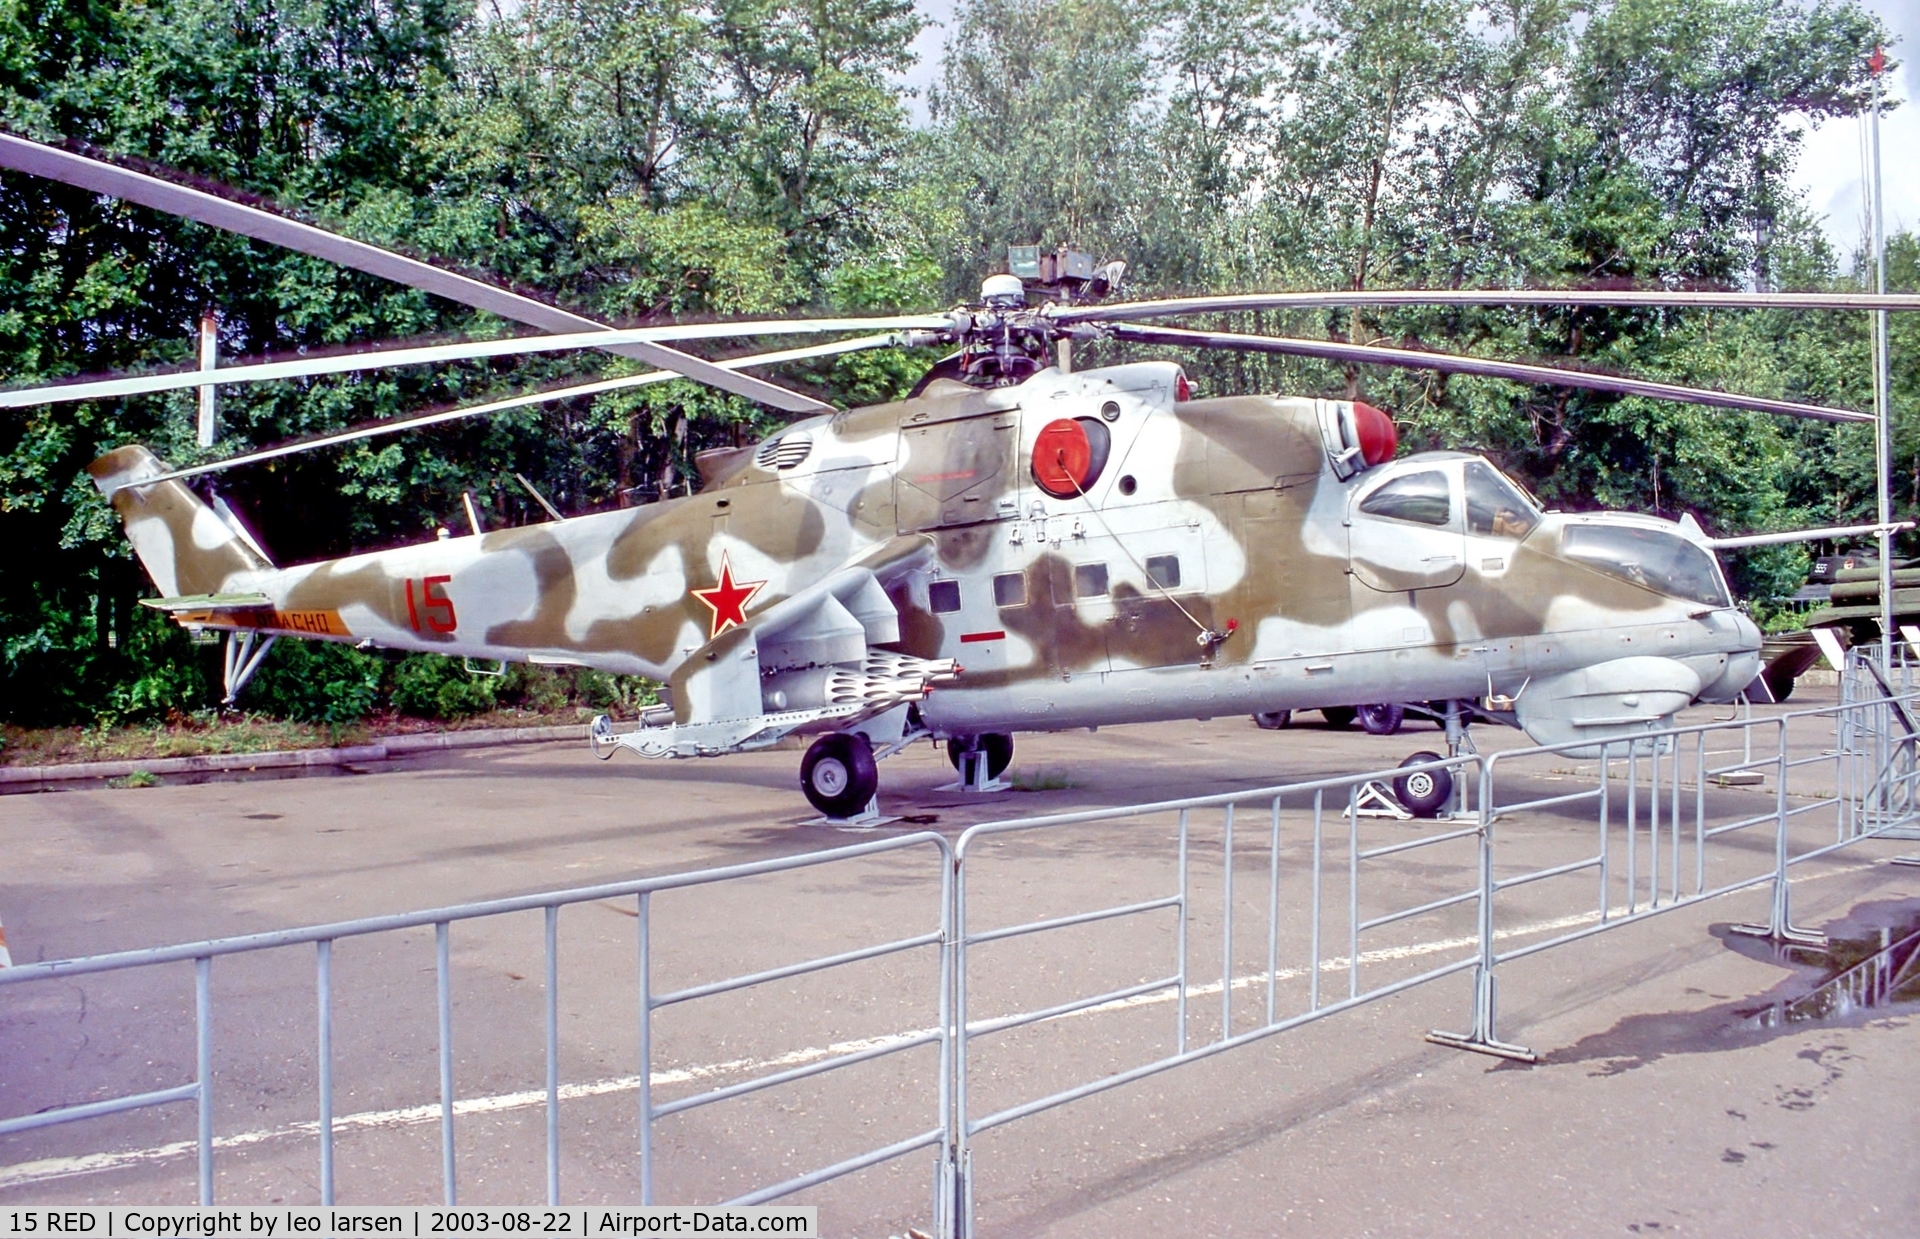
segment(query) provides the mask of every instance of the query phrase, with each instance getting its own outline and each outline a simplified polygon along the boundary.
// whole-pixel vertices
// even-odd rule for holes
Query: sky
[[[1897,41],[1891,55],[1903,63],[1887,75],[1886,97],[1889,104],[1900,103],[1882,116],[1880,128],[1882,183],[1888,233],[1920,229],[1920,107],[1908,101],[1920,98],[1920,0],[1858,0],[1864,7],[1878,15]],[[1866,143],[1866,120],[1846,117],[1806,128],[1801,157],[1792,180],[1818,218],[1844,265],[1864,237],[1866,193],[1863,178]],[[940,60],[956,0],[916,0],[916,8],[929,23],[912,48],[920,61],[903,79],[918,92],[911,105],[915,124],[926,123],[926,88],[938,80]]]
[[[1902,105],[1883,114],[1880,125],[1881,177],[1886,233],[1920,229],[1920,107],[1908,102],[1920,97],[1920,0],[1860,0],[1864,7],[1876,13],[1898,41],[1890,56],[1904,63],[1887,74],[1886,99]],[[1866,120],[1844,117],[1807,130],[1801,158],[1793,180],[1817,215],[1824,216],[1826,234],[1844,261],[1861,242],[1866,220],[1866,192],[1863,179]]]

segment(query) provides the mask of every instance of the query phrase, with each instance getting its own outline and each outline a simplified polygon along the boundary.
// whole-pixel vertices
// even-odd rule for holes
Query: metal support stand
[[[898,816],[889,817],[880,815],[876,794],[859,813],[847,818],[824,817],[813,820],[810,824],[819,824],[841,829],[867,830],[901,820]]]
[[[277,639],[270,635],[256,643],[256,634],[251,631],[229,633],[223,652],[223,709],[233,709],[238,696],[256,672]]]
[[[1374,818],[1385,818],[1404,821],[1413,819],[1413,814],[1406,810],[1379,780],[1367,782],[1354,797],[1349,812],[1359,817]]]
[[[959,782],[942,785],[934,790],[952,790],[974,794],[984,794],[1011,790],[1013,785],[1002,778],[989,775],[989,755],[984,749],[961,753],[959,761]]]
[[[198,387],[196,430],[196,443],[202,447],[212,447],[217,437],[216,401],[215,384],[207,383]],[[199,370],[212,372],[217,366],[218,322],[214,309],[207,307],[202,313],[199,330]]]
[[[1539,1060],[1538,1055],[1529,1048],[1499,1041],[1494,1033],[1497,978],[1483,966],[1475,971],[1474,1025],[1472,1033],[1461,1034],[1435,1030],[1426,1034],[1425,1040],[1434,1044],[1535,1065]]]
[[[1797,945],[1825,949],[1830,945],[1827,936],[1823,933],[1794,926],[1791,921],[1788,883],[1783,875],[1776,877],[1768,924],[1742,923],[1729,926],[1729,932],[1741,935],[1766,939],[1778,945]]]

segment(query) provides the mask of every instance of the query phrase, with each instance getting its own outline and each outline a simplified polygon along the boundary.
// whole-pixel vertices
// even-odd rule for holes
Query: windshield
[[[1538,524],[1538,514],[1519,489],[1491,466],[1481,461],[1471,461],[1465,468],[1466,509],[1468,532],[1477,535],[1522,539]]]
[[[1707,550],[1674,534],[1655,529],[1631,526],[1571,524],[1564,534],[1563,553],[1570,558],[1657,592],[1716,607],[1732,605],[1714,559]]]

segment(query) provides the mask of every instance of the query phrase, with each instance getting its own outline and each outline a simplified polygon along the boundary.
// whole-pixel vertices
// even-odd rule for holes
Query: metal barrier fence
[[[567,905],[632,896],[638,920],[638,1198],[653,1201],[653,1125],[664,1117],[926,1046],[939,1061],[919,1098],[933,1120],[910,1135],[737,1197],[736,1203],[763,1202],[922,1150],[934,1151],[933,1231],[946,1238],[974,1232],[974,1144],[990,1130],[1455,974],[1472,979],[1468,1031],[1428,1034],[1438,1043],[1524,1060],[1532,1053],[1498,1038],[1496,992],[1500,966],[1610,929],[1739,891],[1770,887],[1769,920],[1747,930],[1783,941],[1810,937],[1791,923],[1792,868],[1864,839],[1899,834],[1920,821],[1914,725],[1920,691],[1868,693],[1856,682],[1841,705],[1761,718],[1739,717],[1604,744],[1465,754],[1429,764],[1462,787],[1454,816],[1424,821],[1375,815],[1368,787],[1403,771],[1381,771],[1153,805],[985,823],[950,841],[930,831],[757,864],[277,933],[14,968],[0,973],[0,988],[57,977],[194,962],[198,1075],[174,1088],[0,1121],[0,1135],[176,1101],[197,1101],[200,1196],[210,1204],[213,1190],[211,967],[215,957],[314,944],[317,956],[321,1196],[333,1201],[330,952],[338,939],[433,925],[436,937],[443,1195],[455,1202],[453,1057],[447,940],[454,923],[538,909],[545,915],[547,1198],[560,1203],[557,916]],[[653,895],[924,847],[937,855],[936,924],[919,933],[660,994],[653,989]],[[925,950],[932,1023],[820,1059],[661,1103],[654,1100],[653,1015],[664,1008],[845,966]],[[1023,1073],[984,1071],[1004,1047],[1086,1022],[1099,1016],[1106,1046],[1138,1049],[1136,1060],[1093,1077],[1026,1087]],[[1062,910],[1031,855],[1079,831],[1112,851],[1114,884],[1138,887],[1109,901],[1074,895]],[[1119,979],[1050,993],[1043,966],[1070,953],[1047,945],[1091,934],[1117,935],[1120,949],[1083,954]],[[1209,921],[1217,944],[1218,982],[1195,959],[1196,931]],[[1150,1031],[1132,1017],[1170,1006],[1171,1023]],[[1832,726],[1833,749],[1805,739]],[[1017,865],[1021,881],[999,880],[1002,865]],[[1553,828],[1515,831],[1521,819]],[[1849,679],[1875,676],[1850,664]]]
[[[455,1131],[454,1029],[449,944],[453,926],[538,910],[544,915],[543,974],[545,1125],[545,1189],[548,1204],[561,1204],[560,1164],[559,913],[570,906],[629,898],[635,899],[638,994],[635,1007],[639,1048],[637,1198],[653,1204],[653,1128],[664,1117],[925,1046],[937,1046],[942,1082],[950,1076],[948,911],[953,867],[950,843],[936,832],[919,832],[798,856],[655,878],[160,948],[17,966],[0,971],[0,989],[62,978],[160,968],[191,961],[194,971],[195,1079],[174,1087],[0,1120],[0,1136],[178,1102],[196,1103],[198,1198],[202,1205],[214,1204],[214,1010],[211,981],[213,960],[310,945],[316,949],[318,1159],[321,1204],[335,1204],[334,1144],[336,1135],[333,1028],[333,948],[338,941],[431,926],[434,930],[442,1194],[446,1205],[458,1203]],[[771,874],[810,870],[905,849],[930,849],[937,866],[927,875],[939,891],[937,922],[926,932],[664,993],[653,990],[653,896],[662,892],[721,884]],[[652,1097],[654,1014],[664,1008],[924,948],[928,953],[929,1028],[853,1051],[658,1104]],[[743,1195],[729,1203],[754,1205],[945,1141],[950,1100],[944,1086],[935,1091],[928,1128],[910,1137]]]

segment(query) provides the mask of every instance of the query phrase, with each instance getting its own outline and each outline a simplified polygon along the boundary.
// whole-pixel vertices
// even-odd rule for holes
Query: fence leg
[[[1780,727],[1776,779],[1776,862],[1768,920],[1766,924],[1736,924],[1729,927],[1731,933],[1768,939],[1776,944],[1795,944],[1825,949],[1829,943],[1825,934],[1796,927],[1791,923],[1787,803],[1786,792],[1788,771],[1785,727]]]
[[[938,1204],[940,1212],[935,1219],[937,1239],[967,1239],[972,1234],[971,1189],[969,1172],[970,1151],[962,1151],[950,1142],[945,1146],[938,1170]]]
[[[1474,971],[1473,1013],[1471,1031],[1464,1034],[1433,1030],[1425,1038],[1432,1043],[1527,1063],[1538,1063],[1538,1056],[1529,1048],[1500,1041],[1496,1035],[1497,989],[1493,904],[1495,890],[1493,856],[1493,822],[1491,788],[1487,786],[1488,774],[1483,766],[1479,811],[1480,816],[1479,841],[1478,958]]]

